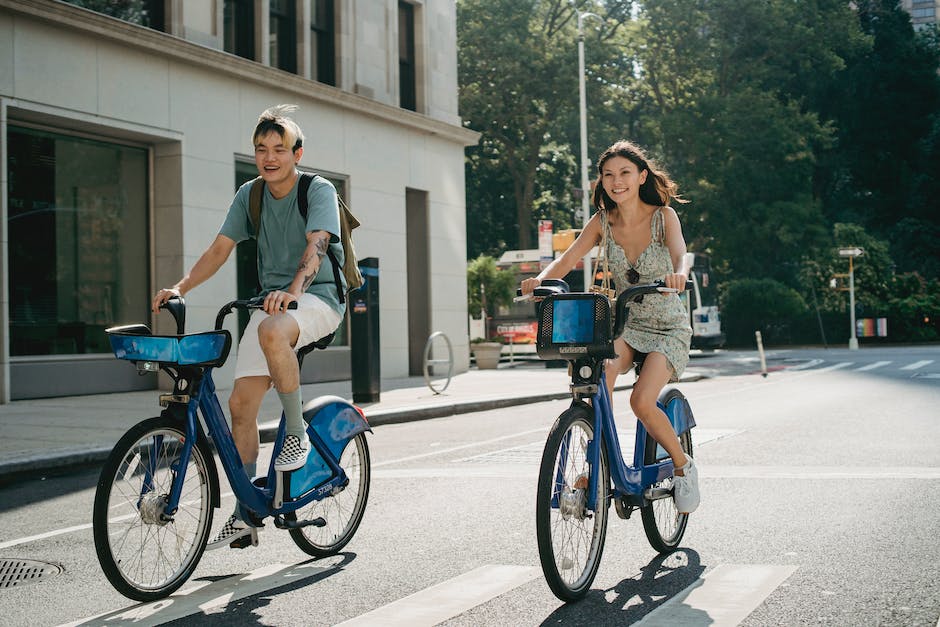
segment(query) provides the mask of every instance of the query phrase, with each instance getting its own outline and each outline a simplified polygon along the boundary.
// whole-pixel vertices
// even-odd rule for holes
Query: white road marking
[[[34,535],[16,539],[0,543],[0,550],[26,543],[44,539],[68,533],[90,529],[93,525],[87,523]]]
[[[548,429],[546,426],[542,428],[529,430],[495,438],[489,440],[472,442],[462,445],[446,449],[442,449],[429,452],[372,464],[372,468],[390,465],[448,453],[484,445],[535,433],[547,433]]]
[[[381,625],[388,627],[400,626],[407,627],[432,626],[458,615],[530,581],[541,574],[540,568],[506,565],[486,565],[388,604],[340,624],[347,627]]]
[[[813,371],[813,373],[818,373],[832,371],[840,369],[845,368],[854,364],[854,362],[840,362],[833,365],[818,369]]]
[[[696,582],[648,614],[635,625],[646,627],[688,627],[706,625],[713,627],[736,626],[758,607],[782,583],[796,571],[797,566],[753,565],[719,565]]]
[[[889,467],[867,466],[863,467],[849,466],[704,466],[700,467],[700,478],[705,479],[792,479],[811,480],[815,479],[826,480],[838,479],[861,480],[909,480],[913,479],[940,480],[940,467]]]
[[[901,368],[901,370],[916,370],[923,367],[928,365],[934,362],[934,360],[921,360],[908,365]]]
[[[306,562],[292,565],[278,563],[264,566],[245,574],[211,582],[202,581],[178,591],[169,597],[155,602],[144,603],[96,615],[59,626],[68,627],[89,624],[131,624],[137,627],[159,625],[195,614],[212,614],[224,611],[232,602],[288,584],[292,584],[335,568]]]
[[[890,361],[878,361],[856,369],[856,371],[868,371],[876,369],[892,363],[894,363]]]
[[[719,479],[796,480],[810,481],[817,480],[940,480],[940,468],[888,467],[787,466],[719,466],[701,465],[700,477],[703,481]],[[397,479],[420,479],[493,478],[530,480],[538,477],[538,464],[525,464],[503,460],[490,463],[461,466],[436,466],[393,469],[387,468],[372,473],[375,480]]]
[[[812,368],[824,362],[824,360],[820,359],[812,359],[807,362],[799,365],[787,368],[787,370],[793,371],[797,371]]]

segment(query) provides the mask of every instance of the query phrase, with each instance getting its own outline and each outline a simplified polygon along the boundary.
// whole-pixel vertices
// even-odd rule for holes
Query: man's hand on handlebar
[[[297,301],[297,297],[287,291],[274,290],[265,296],[263,309],[267,314],[272,315],[284,312],[289,308],[290,303]]]
[[[164,288],[159,290],[155,295],[152,302],[152,312],[158,313],[161,306],[165,304],[170,299],[175,297],[178,298],[183,298],[179,288],[174,287],[172,288]]]

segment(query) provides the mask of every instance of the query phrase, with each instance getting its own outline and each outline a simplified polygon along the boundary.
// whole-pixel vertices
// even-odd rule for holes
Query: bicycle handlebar
[[[215,330],[221,330],[223,320],[234,309],[263,309],[265,296],[257,296],[252,298],[232,301],[223,306],[217,315],[215,327]],[[182,297],[173,296],[164,303],[160,305],[159,309],[166,309],[173,317],[176,323],[177,331],[177,335],[183,335],[185,332],[185,299]],[[287,305],[287,309],[297,309],[297,302],[293,301]]]
[[[612,337],[620,337],[627,320],[627,308],[631,302],[640,302],[645,294],[668,293],[677,293],[678,289],[666,287],[664,281],[656,281],[649,284],[634,286],[626,289],[617,297],[615,309],[614,331]],[[689,290],[693,289],[693,283],[690,281],[686,281],[685,290]]]
[[[264,304],[265,296],[258,296],[251,298],[231,301],[222,307],[217,314],[215,326],[215,330],[221,330],[224,319],[229,314],[235,309],[244,309],[248,310],[259,309],[264,309]],[[297,309],[297,301],[292,301],[287,305],[287,309],[293,310]]]

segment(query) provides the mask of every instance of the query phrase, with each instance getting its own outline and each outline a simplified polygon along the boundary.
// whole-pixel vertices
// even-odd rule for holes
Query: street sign
[[[859,247],[854,247],[850,248],[845,248],[839,249],[839,257],[856,257],[860,256],[864,254],[864,250]]]

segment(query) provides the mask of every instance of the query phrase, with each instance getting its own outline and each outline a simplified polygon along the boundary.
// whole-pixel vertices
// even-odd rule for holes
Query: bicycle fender
[[[680,393],[667,389],[661,396],[658,404],[667,416],[677,435],[681,435],[697,425],[688,400]],[[668,398],[670,392],[673,392],[672,397]],[[663,403],[664,400],[669,402]]]
[[[313,400],[305,406],[303,415],[305,419],[313,428],[316,433],[334,456],[339,459],[347,443],[358,434],[367,431],[371,432],[371,428],[366,420],[352,404],[338,396],[324,396]]]

